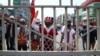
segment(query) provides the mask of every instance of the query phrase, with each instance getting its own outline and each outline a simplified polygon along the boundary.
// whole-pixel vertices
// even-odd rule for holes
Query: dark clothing
[[[31,32],[31,39],[32,41],[35,40],[38,42],[40,42],[40,39],[42,37],[38,34],[34,32]]]
[[[46,38],[44,38],[44,48],[45,46],[44,50],[46,51],[50,50],[48,51],[53,51],[54,50],[54,46],[53,41]],[[48,37],[52,39],[54,38],[52,37]]]
[[[82,38],[85,42],[87,39],[87,34],[85,35],[84,34],[88,32],[86,31],[88,30],[84,29],[80,31],[80,33],[85,36],[81,36],[83,37]]]
[[[2,50],[2,28],[0,26],[0,50]]]
[[[7,47],[8,51],[10,48],[10,50],[14,50],[15,48],[14,49],[15,41],[15,24],[10,25],[12,24],[7,25],[7,29],[6,27],[7,30],[5,36]],[[12,27],[12,28],[11,29],[11,27]],[[11,31],[12,31],[12,32],[11,33]]]
[[[27,45],[26,44],[24,45],[18,45],[18,50],[24,49],[22,50],[27,50]]]
[[[94,48],[97,37],[97,30],[95,28],[94,30],[90,32],[90,37],[89,50],[92,48],[93,50]],[[95,27],[91,27],[90,30],[94,28]]]
[[[82,34],[82,39],[83,43],[83,47],[84,51],[86,48],[85,43],[87,45],[86,41],[87,43],[87,34],[85,35],[83,34],[87,33],[87,29],[84,29],[80,31],[80,34]],[[83,35],[84,35],[84,36],[83,37]]]
[[[40,38],[42,37],[38,34],[34,32],[31,32],[31,47],[33,47],[31,48],[32,50],[37,50],[38,49],[38,50],[41,50],[41,48],[40,48]],[[35,30],[36,32],[39,32]],[[36,49],[34,49],[35,47]],[[33,29],[34,30],[34,29]],[[38,47],[39,47],[39,48]]]
[[[11,29],[11,24],[9,25],[8,25],[6,34],[5,38],[7,38],[11,37],[10,33]],[[12,37],[15,37],[15,24],[12,24],[12,33]]]
[[[97,30],[96,29],[90,32],[90,42],[95,42],[97,38]],[[92,29],[91,27],[90,29]]]

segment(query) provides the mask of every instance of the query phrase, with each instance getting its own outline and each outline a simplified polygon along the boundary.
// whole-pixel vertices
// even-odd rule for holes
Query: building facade
[[[71,20],[73,22],[73,15],[69,14],[66,15],[64,14],[60,15],[57,17],[57,19],[56,23],[59,24],[64,24],[66,20]],[[73,24],[74,23],[72,23],[72,24]]]
[[[100,6],[100,0],[87,0],[80,5],[82,6]],[[79,11],[79,15],[81,20],[86,20],[87,18],[87,9],[85,8],[80,8]],[[92,8],[90,8],[89,11],[89,15],[90,19],[94,18],[95,20],[96,16],[96,9]]]
[[[29,11],[29,8],[15,8],[14,10],[18,11],[16,13],[16,14],[21,17],[25,18],[26,20],[30,19],[28,17],[29,13],[28,15]],[[30,5],[30,0],[13,0],[13,5]]]

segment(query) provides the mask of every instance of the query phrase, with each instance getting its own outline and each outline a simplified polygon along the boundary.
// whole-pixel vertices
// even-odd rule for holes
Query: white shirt
[[[70,44],[73,43],[73,34],[75,34],[75,31],[72,27],[71,30],[67,29],[65,31],[65,26],[63,26],[61,32],[64,33],[64,36],[63,43],[66,43],[67,41],[67,36],[65,34],[67,34],[67,31],[70,31],[69,36],[69,42]]]

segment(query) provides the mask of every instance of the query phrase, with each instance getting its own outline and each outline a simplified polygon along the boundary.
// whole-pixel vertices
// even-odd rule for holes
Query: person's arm
[[[64,25],[61,29],[61,40],[60,42],[61,44],[64,38]]]
[[[32,28],[36,30],[40,29],[39,28],[39,25],[36,24],[36,19],[34,19],[31,25]]]
[[[74,43],[73,42],[74,46],[73,44],[75,50],[76,46],[76,42],[75,37],[76,33],[74,29],[73,31],[73,35],[72,35]]]
[[[62,43],[62,42],[64,38],[64,33],[60,33],[62,34],[60,43]]]
[[[95,33],[95,38],[97,41],[97,29],[95,29],[94,35]]]
[[[79,36],[81,36],[82,32],[82,30],[79,31]]]
[[[76,46],[75,36],[75,32],[73,35],[74,45],[74,49]]]

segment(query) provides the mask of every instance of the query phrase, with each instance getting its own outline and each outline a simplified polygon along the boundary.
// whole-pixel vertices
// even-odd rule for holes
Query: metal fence
[[[55,56],[67,56],[65,55],[70,56],[93,56],[91,55],[95,56],[95,55],[99,56],[99,54],[100,56],[99,51],[84,51],[86,52],[81,51],[77,52],[78,51],[74,52],[70,52],[64,51],[58,52],[54,51],[50,52],[52,51],[49,52],[45,52],[35,51],[36,52],[32,51],[33,52],[20,51],[16,52],[18,51],[0,51],[0,56],[52,56],[50,55]],[[13,53],[13,54],[12,55],[12,53]]]
[[[4,30],[5,26],[4,21],[5,21],[4,16],[4,9],[7,8],[29,8],[33,6],[22,6],[24,5],[12,6],[10,4],[10,0],[9,1],[8,6],[0,6],[0,7],[2,11],[2,43],[3,51],[0,51],[0,56],[8,56],[6,55],[12,56],[16,56],[14,55],[19,56],[19,55],[22,56],[41,56],[39,55],[43,56],[47,56],[45,55],[52,56],[50,55],[55,56],[62,56],[60,55],[65,56],[65,55],[72,56],[78,56],[83,55],[81,56],[85,55],[89,56],[94,55],[98,55],[98,56],[100,55],[98,50],[100,50],[100,45],[98,44],[97,43],[98,47],[96,51],[79,51],[79,43],[78,39],[80,38],[79,33],[79,26],[80,25],[76,24],[76,39],[73,41],[76,41],[77,46],[73,49],[77,49],[74,51],[58,51],[56,47],[55,48],[55,44],[53,48],[55,49],[54,50],[53,52],[49,51],[51,52],[45,52],[44,49],[44,38],[46,38],[52,41],[53,41],[54,44],[58,43],[60,45],[61,43],[55,40],[55,37],[57,37],[55,33],[54,35],[54,39],[52,39],[43,34],[43,32],[41,33],[35,31],[31,29],[30,20],[28,20],[28,27],[26,27],[15,20],[13,21],[15,24],[15,49],[17,50],[13,51],[9,51],[11,50],[4,51],[6,50],[5,45],[6,47],[5,42],[5,34]],[[76,23],[79,22],[79,9],[82,8],[86,8],[87,10],[87,50],[89,50],[89,36],[90,38],[89,34],[90,30],[89,29],[89,17],[90,19],[89,14],[89,9],[92,8],[96,9],[96,13],[97,27],[96,25],[97,33],[97,40],[99,44],[100,37],[99,39],[100,27],[100,15],[99,17],[100,13],[100,7],[96,6],[98,7],[94,6],[96,7],[92,6],[88,6],[84,7],[80,6],[73,6],[73,4],[72,4],[73,2],[71,2],[71,6],[69,6],[61,5],[61,0],[58,1],[60,2],[59,5],[51,5],[53,6],[49,5],[38,5],[34,7],[37,8],[41,8],[41,21],[43,26],[44,22],[43,24],[44,20],[43,22],[44,18],[43,20],[44,16],[43,18],[44,14],[44,8],[53,8],[54,25],[55,27],[53,28],[56,28],[57,24],[56,26],[56,19],[57,21],[56,16],[56,11],[57,13],[56,9],[58,8],[62,8],[66,11],[64,12],[65,14],[66,15],[68,14],[68,8],[72,8],[77,9],[73,12],[75,12],[75,17]],[[17,32],[16,34],[17,30],[17,25],[19,25],[23,27],[28,29],[29,31],[29,37],[28,35],[29,39],[29,47],[28,51],[23,52],[19,51],[18,52],[18,48],[17,45],[18,47],[17,38]],[[30,49],[32,48],[31,45],[31,32],[34,32],[42,36],[41,39],[41,51],[37,50],[39,51],[33,52],[35,51]],[[15,18],[17,18],[16,9],[15,11]],[[67,22],[66,24],[67,19],[65,19],[64,23],[66,26]],[[6,18],[6,20],[11,21],[13,20]],[[28,10],[29,14],[28,12],[29,16],[28,16],[30,19],[30,13]],[[67,45],[65,44],[67,47],[68,45],[67,43]],[[48,44],[46,45],[51,45],[49,44]],[[67,18],[66,16],[64,17]],[[60,46],[59,48],[61,48]],[[66,27],[67,29],[67,26]]]

